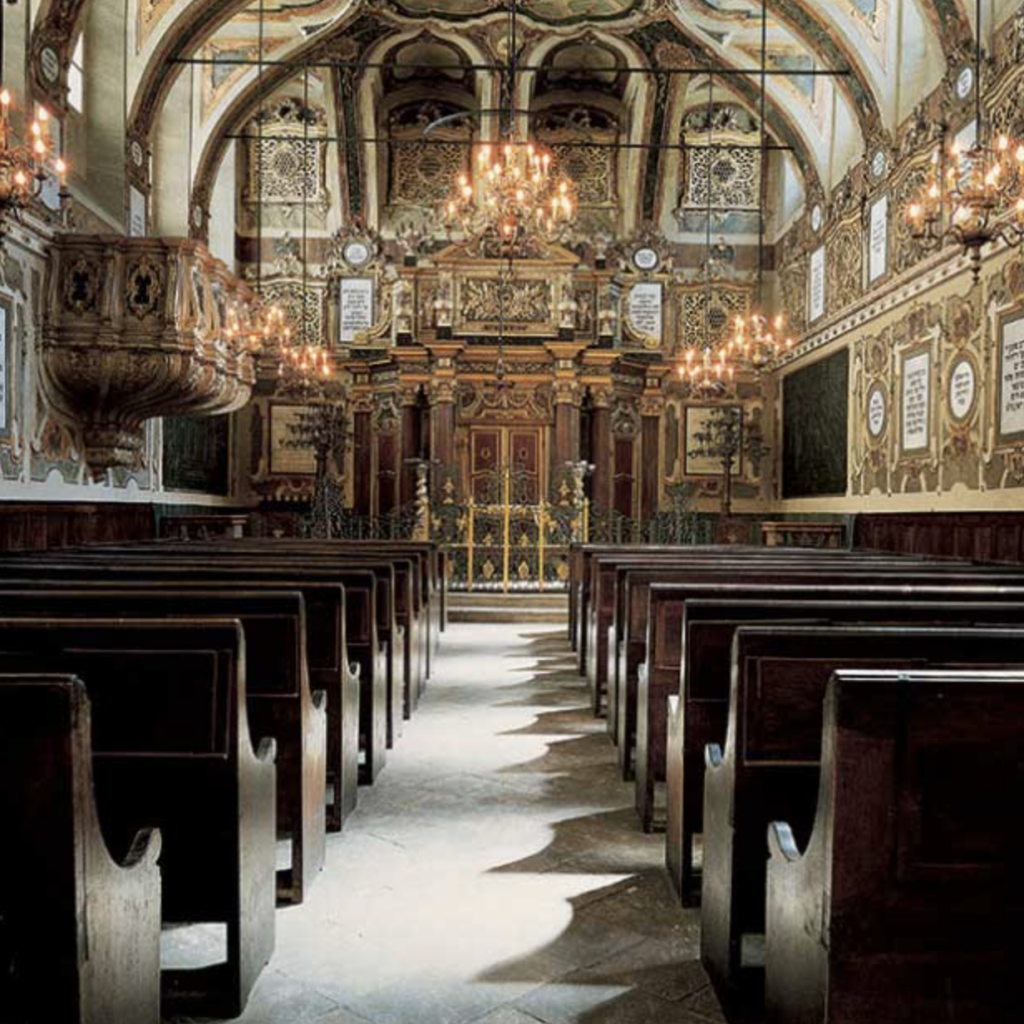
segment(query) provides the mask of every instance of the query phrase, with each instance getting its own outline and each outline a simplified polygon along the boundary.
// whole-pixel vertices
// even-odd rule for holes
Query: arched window
[[[80,113],[84,112],[84,31],[79,36],[75,46],[67,73],[68,101],[71,108]]]

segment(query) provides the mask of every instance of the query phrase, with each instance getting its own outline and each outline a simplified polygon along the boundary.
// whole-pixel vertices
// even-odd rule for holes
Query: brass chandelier
[[[570,179],[552,174],[553,157],[550,151],[530,141],[510,135],[499,145],[483,144],[478,149],[474,161],[477,171],[475,177],[463,172],[458,176],[455,190],[445,207],[445,219],[450,229],[458,230],[468,237],[487,237],[497,242],[502,250],[523,251],[529,235],[542,237],[548,241],[556,241],[566,236],[576,213],[575,186]]]
[[[767,0],[763,0],[761,13],[759,121],[761,158],[758,192],[758,258],[756,307],[750,312],[733,318],[731,336],[716,342],[711,335],[712,302],[716,246],[712,245],[711,226],[715,208],[712,203],[713,181],[712,160],[707,161],[705,221],[705,275],[704,336],[702,346],[688,345],[683,361],[678,368],[678,375],[693,391],[705,397],[720,395],[733,383],[737,369],[751,370],[759,374],[795,345],[795,339],[785,333],[786,317],[781,313],[769,314],[765,309],[764,285],[767,167],[769,146],[767,124]],[[714,78],[709,74],[707,99],[708,149],[713,149],[712,135]]]
[[[22,144],[17,141],[12,119],[13,98],[9,89],[0,85],[0,238],[6,231],[6,223],[11,216],[17,217],[36,200],[40,199],[47,182],[56,177],[58,185],[57,198],[60,207],[68,197],[65,187],[68,165],[60,154],[54,154],[50,131],[50,115],[46,107],[39,107],[36,116],[29,124],[28,141]],[[2,54],[0,54],[0,82],[2,82]],[[0,22],[0,40],[3,35]]]
[[[768,314],[765,308],[764,289],[765,239],[767,197],[766,193],[768,146],[766,119],[767,73],[767,0],[763,0],[762,7],[760,53],[760,139],[761,159],[758,192],[758,246],[757,301],[754,309],[747,316],[737,315],[733,322],[733,334],[725,346],[729,357],[737,363],[759,374],[782,355],[794,347],[795,340],[786,334],[786,316],[782,313]]]
[[[556,242],[568,237],[577,209],[576,187],[570,177],[555,174],[555,160],[551,151],[528,138],[516,127],[520,114],[530,112],[517,109],[515,83],[518,76],[517,35],[517,13],[520,0],[511,0],[509,7],[508,58],[502,82],[503,97],[498,109],[485,112],[498,115],[503,122],[499,142],[479,144],[470,163],[470,169],[459,174],[441,212],[448,230],[482,242],[486,255],[509,258],[527,257],[535,252],[537,240]]]
[[[1013,247],[1024,241],[1024,142],[1014,141],[1004,134],[993,140],[985,123],[981,88],[982,82],[981,0],[976,0],[975,23],[977,33],[973,71],[973,85],[975,97],[975,133],[973,142],[965,147],[954,140],[947,153],[943,143],[933,153],[929,174],[921,193],[907,208],[912,237],[935,249],[948,241],[958,244],[970,261],[974,282],[979,280],[983,248],[989,244],[1000,240]]]

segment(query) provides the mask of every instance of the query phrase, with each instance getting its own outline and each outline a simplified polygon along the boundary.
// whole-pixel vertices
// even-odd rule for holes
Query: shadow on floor
[[[633,787],[622,783],[604,723],[593,716],[587,704],[586,683],[578,676],[562,632],[538,634],[516,652],[522,657],[535,657],[536,665],[523,680],[502,689],[513,697],[499,705],[505,707],[553,707],[536,715],[531,723],[501,734],[510,736],[547,735],[554,737],[539,757],[499,769],[500,776],[545,776],[543,791],[533,790],[533,799],[570,813],[553,824],[548,845],[530,856],[492,867],[490,873],[552,873],[581,876],[579,894],[569,899],[571,919],[562,932],[545,946],[495,965],[476,977],[479,982],[494,984],[543,982],[552,960],[576,964],[574,970],[539,986],[515,1005],[531,1018],[554,1024],[650,1024],[722,1022],[726,1020],[699,960],[699,911],[679,907],[663,868],[663,838],[642,834],[633,805]],[[587,798],[608,808],[591,813],[577,813]]]

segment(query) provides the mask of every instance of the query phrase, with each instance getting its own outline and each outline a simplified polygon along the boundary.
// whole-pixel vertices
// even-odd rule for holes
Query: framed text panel
[[[900,440],[901,452],[906,455],[918,455],[929,451],[931,442],[932,414],[932,392],[931,385],[932,353],[930,344],[925,346],[917,346],[908,350],[901,355],[900,392],[901,427]]]
[[[1000,317],[998,331],[999,342],[998,357],[998,440],[1002,443],[1013,443],[1024,439],[1024,309],[1019,309]]]
[[[10,383],[13,360],[12,326],[13,322],[11,306],[5,300],[0,300],[0,436],[10,436],[13,417],[13,400]]]
[[[311,446],[297,445],[298,429],[302,419],[310,407],[301,405],[290,405],[274,404],[270,410],[270,470],[272,474],[305,475],[311,476],[315,474],[315,455]]]

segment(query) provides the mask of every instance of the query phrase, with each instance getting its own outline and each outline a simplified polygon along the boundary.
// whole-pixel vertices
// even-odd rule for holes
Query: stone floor
[[[639,833],[632,807],[632,787],[618,781],[612,745],[587,709],[585,685],[576,674],[562,627],[466,624],[449,626],[427,695],[375,787],[360,790],[360,806],[342,835],[331,838],[327,866],[306,905],[279,912],[277,950],[242,1019],[247,1024],[638,1024],[706,1024],[723,1020],[697,958],[698,918],[677,907],[662,869],[663,838]]]

